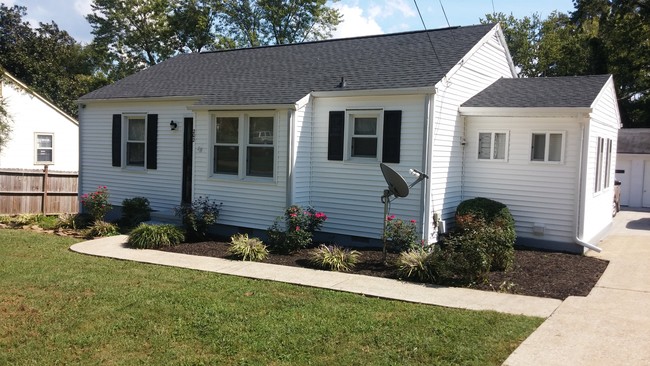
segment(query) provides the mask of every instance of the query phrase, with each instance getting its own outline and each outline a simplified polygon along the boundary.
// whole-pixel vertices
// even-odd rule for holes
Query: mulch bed
[[[514,267],[509,272],[491,272],[486,282],[473,284],[467,287],[481,290],[502,292],[564,300],[569,296],[587,296],[606,268],[609,262],[595,258],[573,254],[539,251],[518,248],[515,253]],[[393,264],[398,256],[394,253],[388,253],[387,260],[388,265],[383,264],[383,255],[381,249],[362,249],[354,248],[361,252],[360,261],[352,273],[373,276],[391,278],[398,278],[397,267]],[[187,243],[162,249],[166,251],[194,255],[231,259],[227,252],[228,244],[221,241],[207,241],[196,243]],[[270,254],[265,263],[313,268],[310,262],[309,249],[304,249],[290,255]]]

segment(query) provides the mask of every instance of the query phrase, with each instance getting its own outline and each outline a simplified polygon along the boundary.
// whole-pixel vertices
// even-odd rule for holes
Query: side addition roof
[[[632,129],[620,129],[618,134],[617,153],[632,154],[650,154],[650,129],[646,128],[636,128]]]
[[[199,105],[227,105],[292,104],[313,91],[335,91],[344,76],[346,84],[344,90],[363,90],[432,87],[447,73],[487,34],[493,29],[494,25],[473,26],[332,40],[295,44],[180,55],[85,95],[78,101],[129,98],[178,97],[199,97]]]
[[[500,108],[509,108],[582,107],[589,108],[592,104],[606,83],[612,75],[594,75],[592,76],[546,77],[534,78],[501,78],[464,103],[461,107]]]

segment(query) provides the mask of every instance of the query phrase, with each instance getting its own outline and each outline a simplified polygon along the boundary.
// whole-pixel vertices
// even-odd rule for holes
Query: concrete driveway
[[[504,365],[650,365],[650,211],[632,211],[626,210],[619,213],[615,219],[611,233],[598,245],[604,250],[600,253],[590,252],[586,255],[609,260],[610,264],[596,286],[587,297],[569,297],[530,337],[525,340],[505,362]]]

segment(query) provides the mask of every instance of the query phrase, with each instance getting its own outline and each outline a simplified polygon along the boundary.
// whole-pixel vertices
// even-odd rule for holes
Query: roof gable
[[[338,86],[343,76],[346,82],[345,90],[364,90],[432,87],[488,33],[493,29],[493,25],[474,26],[312,42],[295,44],[180,55],[83,96],[79,101],[99,99],[200,96],[199,105],[293,104],[312,91],[328,91],[341,90]],[[435,46],[435,54],[432,48],[431,43]]]
[[[566,108],[577,107],[590,108],[609,79],[612,75],[593,75],[591,76],[545,77],[535,78],[501,78],[464,103],[461,107],[494,108]]]

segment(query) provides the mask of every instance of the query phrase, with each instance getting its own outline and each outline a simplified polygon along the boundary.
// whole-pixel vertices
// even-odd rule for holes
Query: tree
[[[5,145],[9,139],[11,130],[11,120],[9,115],[6,109],[6,105],[4,100],[0,96],[0,153]],[[2,71],[0,68],[0,75],[2,75]],[[0,76],[0,81],[1,83],[2,76]]]
[[[14,6],[10,8],[0,4],[0,64],[10,73],[28,85],[37,92],[71,115],[76,115],[77,109],[75,100],[89,91],[106,84],[107,80],[94,72],[95,68],[92,48],[80,44],[66,32],[60,29],[54,22],[46,24],[40,23],[37,29],[32,29],[27,22],[22,20],[27,14],[25,7]]]
[[[286,44],[325,39],[331,37],[332,32],[340,22],[342,16],[336,9],[326,6],[327,0],[308,1],[304,0],[266,0],[252,1],[246,0],[242,1],[226,0],[224,4],[224,21],[229,26],[232,36],[240,46],[248,46],[252,47],[271,44]]]

